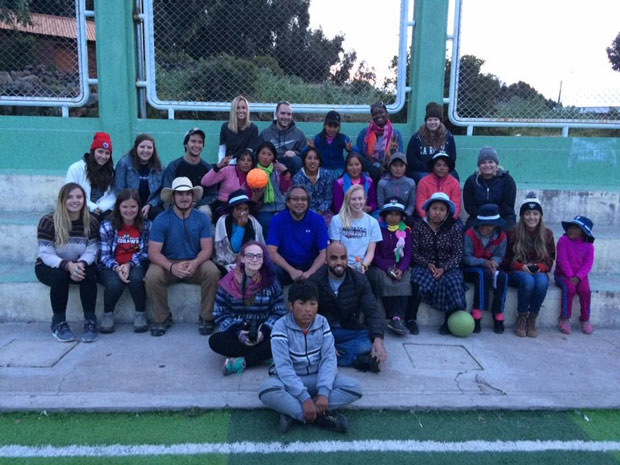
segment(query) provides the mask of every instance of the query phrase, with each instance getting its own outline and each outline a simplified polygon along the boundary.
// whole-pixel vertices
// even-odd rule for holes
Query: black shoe
[[[165,321],[161,323],[154,323],[151,327],[151,335],[157,337],[163,336],[166,333],[167,329],[171,327],[173,323],[172,317],[170,314]]]
[[[294,419],[289,416],[284,414],[280,414],[279,424],[280,430],[282,434],[286,434],[291,428],[293,424],[294,420]]]
[[[368,354],[361,354],[356,357],[353,361],[353,367],[360,371],[365,372],[369,371],[375,373],[379,373],[380,371],[379,365],[379,361],[374,357]]]
[[[96,341],[98,337],[98,326],[96,321],[92,320],[86,320],[84,324],[84,332],[81,337],[81,341],[86,343],[90,343]]]
[[[343,414],[339,413],[334,413],[326,412],[325,414],[317,417],[314,423],[318,426],[322,428],[327,429],[331,431],[343,433],[347,433],[348,429],[348,422],[346,418]]]
[[[481,331],[481,320],[479,319],[474,319],[475,327],[474,325],[473,333],[480,333]]]
[[[439,328],[439,334],[442,335],[447,335],[451,334],[446,320]]]
[[[401,319],[397,317],[395,317],[388,322],[387,327],[390,330],[396,334],[400,336],[404,336],[406,335],[408,331],[406,327],[404,325]]]
[[[199,333],[202,335],[208,335],[212,334],[215,330],[215,324],[213,320],[207,320],[200,318],[199,319]]]
[[[419,333],[419,329],[416,320],[409,320],[408,322],[407,320],[406,326],[410,333],[410,334],[414,335],[418,335]]]
[[[494,332],[497,334],[503,334],[504,332],[504,322],[502,321],[494,320]]]

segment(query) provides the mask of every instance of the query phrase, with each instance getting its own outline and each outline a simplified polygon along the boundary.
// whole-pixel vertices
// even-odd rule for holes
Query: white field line
[[[267,454],[360,452],[453,453],[463,452],[472,453],[499,453],[522,452],[531,453],[553,451],[609,452],[620,451],[620,441],[482,441],[447,442],[404,440],[359,440],[355,441],[327,441],[283,443],[277,442],[195,443],[164,445],[120,445],[80,446],[76,445],[57,447],[49,445],[36,447],[15,445],[0,446],[0,457],[5,458],[36,457],[114,457],[137,456],[188,455],[221,454]]]

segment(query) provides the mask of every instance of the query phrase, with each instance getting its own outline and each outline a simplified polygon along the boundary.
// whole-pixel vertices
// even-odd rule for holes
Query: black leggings
[[[248,346],[240,342],[231,332],[226,331],[224,332],[217,332],[210,336],[209,340],[209,344],[212,350],[217,353],[229,357],[245,357],[246,367],[250,367],[258,364],[272,357],[270,342],[268,337],[258,344],[253,346]]]
[[[40,282],[50,287],[50,297],[53,314],[53,318],[52,322],[55,324],[66,321],[66,309],[68,301],[69,289],[69,284],[74,284],[79,285],[81,301],[85,320],[89,320],[96,321],[95,311],[97,294],[97,284],[96,269],[94,264],[86,266],[86,276],[81,282],[76,282],[71,279],[69,272],[58,268],[53,268],[42,263],[35,266],[35,274]]]

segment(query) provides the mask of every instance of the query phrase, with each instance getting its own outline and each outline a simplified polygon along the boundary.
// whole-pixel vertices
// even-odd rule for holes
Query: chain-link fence
[[[620,3],[616,0],[600,0],[595,8],[583,2],[566,2],[562,0],[521,0],[517,2],[498,2],[494,0],[456,0],[455,17],[456,34],[450,66],[454,66],[451,82],[452,119],[457,123],[491,122],[495,125],[519,123],[566,124],[603,127],[620,124],[620,34],[616,44],[616,70],[614,70],[612,42],[620,32]]]
[[[89,68],[92,76],[96,75],[95,50],[95,29],[94,22],[80,20],[80,11],[85,8],[83,1],[69,0],[42,1],[26,2],[12,9],[4,7],[0,10],[0,104],[7,105],[77,106],[85,103]],[[85,60],[87,48],[90,61]]]
[[[354,20],[346,17],[345,12],[362,11],[366,2],[370,12],[377,5],[366,0],[343,0],[331,3],[324,0],[228,0],[198,0],[187,2],[172,0],[144,0],[146,19],[146,52],[149,87],[149,103],[158,109],[227,110],[233,98],[241,93],[253,102],[253,109],[285,99],[296,104],[296,111],[300,111],[300,104],[351,106],[361,105],[365,114],[371,101],[382,100],[389,105],[397,101],[397,60],[402,19],[400,12],[403,4],[408,5],[408,0],[392,0],[382,9],[388,11],[387,20],[379,27],[374,14],[358,14]],[[372,47],[365,47],[350,40],[354,33],[367,30],[366,35],[380,28],[383,39],[377,38]],[[406,63],[406,48],[402,67],[403,87]],[[339,32],[330,33],[335,23]],[[404,32],[406,42],[407,29],[405,25]],[[375,60],[377,50],[380,57]]]

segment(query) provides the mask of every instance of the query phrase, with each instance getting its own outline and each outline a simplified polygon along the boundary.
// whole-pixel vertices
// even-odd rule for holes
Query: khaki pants
[[[182,280],[177,277],[167,270],[158,265],[151,263],[145,277],[145,283],[147,294],[153,303],[153,314],[155,323],[162,323],[167,319],[170,314],[170,308],[168,304],[168,298],[167,287],[172,284],[182,281],[201,285],[200,318],[207,320],[213,320],[213,306],[217,289],[218,282],[220,275],[219,271],[212,261],[208,260],[200,265],[193,276]],[[173,263],[179,262],[182,260],[169,260]]]

